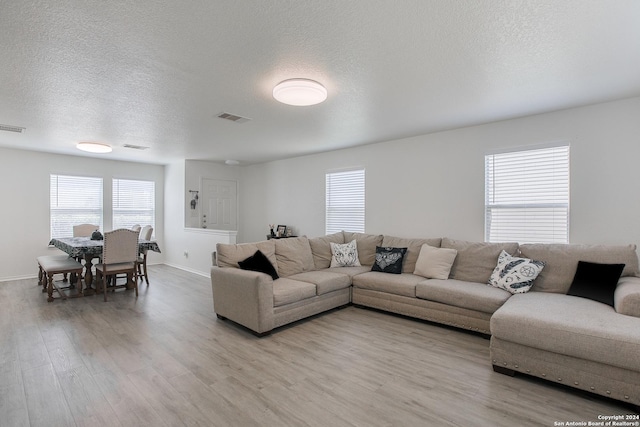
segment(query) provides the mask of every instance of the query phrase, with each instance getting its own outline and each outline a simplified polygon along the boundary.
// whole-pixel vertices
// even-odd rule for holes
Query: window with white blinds
[[[143,226],[150,225],[155,229],[155,182],[150,181],[119,179],[113,179],[113,229],[126,228],[128,229],[137,224]]]
[[[51,238],[73,237],[73,225],[86,224],[99,225],[101,232],[103,228],[103,178],[57,175],[51,174],[50,179],[50,226]]]
[[[551,243],[569,243],[569,145],[553,147],[486,155],[485,162],[485,241],[490,242]]]
[[[365,232],[365,173],[364,169],[326,173],[326,233],[331,234],[342,230],[354,232]]]

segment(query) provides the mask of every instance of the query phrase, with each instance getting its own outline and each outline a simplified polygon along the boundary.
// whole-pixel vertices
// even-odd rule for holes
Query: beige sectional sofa
[[[214,309],[219,318],[232,320],[259,335],[268,334],[275,328],[325,311],[350,304],[378,309],[492,335],[489,349],[495,371],[511,375],[522,372],[640,406],[640,281],[636,246],[557,245],[519,245],[515,243],[477,243],[446,238],[418,239],[344,232],[317,238],[302,237],[233,245],[217,244],[215,262],[211,270]],[[567,295],[579,261],[626,264],[614,295],[615,307],[588,299]],[[513,295],[508,291],[487,285],[502,250],[511,254],[542,261],[546,264],[529,292]],[[430,279],[413,273],[423,244],[433,247],[454,249],[457,253],[447,279]],[[407,248],[400,275],[371,271],[377,246]],[[360,267],[330,267],[332,255],[330,243],[347,243],[356,240]],[[261,251],[275,268],[280,278],[275,280],[267,274],[238,268],[238,263],[253,255],[257,250]]]

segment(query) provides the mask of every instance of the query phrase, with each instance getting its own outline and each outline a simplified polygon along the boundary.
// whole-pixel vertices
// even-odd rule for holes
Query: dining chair
[[[138,232],[140,232],[141,229],[141,225],[139,224],[135,224],[135,225],[131,227],[131,230]]]
[[[118,288],[125,287],[132,282],[137,296],[138,292],[137,261],[138,257],[138,233],[132,230],[124,229],[118,229],[116,230],[104,233],[104,240],[102,258],[101,263],[96,265],[98,281],[102,283],[102,290],[104,294],[104,301],[107,302],[107,291]],[[123,285],[117,285],[115,278],[118,273],[127,273],[127,282]],[[107,287],[108,277],[113,278],[111,286]]]
[[[91,236],[93,232],[99,230],[99,226],[98,225],[86,224],[81,224],[79,225],[74,225],[73,228],[73,237],[91,237]]]
[[[150,225],[145,225],[140,231],[140,239],[149,240],[150,240],[153,232],[153,227]]]
[[[141,281],[144,277],[144,279],[147,285],[149,285],[148,275],[147,268],[147,249],[143,249],[141,256],[138,257],[137,264],[137,274]],[[140,233],[140,239],[147,240],[147,241],[151,239],[154,228],[148,225],[143,227]]]

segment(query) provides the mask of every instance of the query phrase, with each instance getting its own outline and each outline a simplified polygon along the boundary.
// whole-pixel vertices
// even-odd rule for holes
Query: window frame
[[[366,222],[366,171],[364,167],[354,167],[350,168],[329,170],[325,174],[325,234],[331,234],[342,230],[346,231],[359,232],[364,233]],[[358,193],[354,194],[345,193],[349,180],[357,179]],[[348,211],[355,212],[358,217],[352,217],[345,222],[346,216]],[[344,197],[351,197],[346,201]],[[355,204],[353,197],[357,198]],[[332,197],[332,195],[338,196],[338,198]],[[344,200],[339,200],[341,196]]]
[[[73,236],[73,225],[77,225],[87,223],[98,225],[100,230],[104,230],[104,177],[80,175],[51,173],[49,175],[49,204],[50,238],[61,238]],[[71,187],[66,188],[61,195],[60,178],[67,178],[79,180],[75,185],[75,189]],[[56,219],[56,210],[60,213],[66,210],[71,218],[79,218],[76,220],[72,219],[67,221],[63,221]],[[82,205],[87,203],[88,199],[99,202],[99,207],[86,207]],[[74,195],[74,197],[62,203],[60,198],[67,192]],[[92,184],[98,192],[87,192],[89,181],[97,181]],[[76,200],[77,204],[63,207],[59,205]],[[55,222],[68,225],[68,227],[54,227]],[[98,215],[99,220],[95,222],[95,218],[91,218],[91,212]],[[81,217],[78,213],[81,210],[90,213]],[[79,181],[83,179],[87,180],[84,184]],[[55,178],[55,193],[54,190],[54,176]],[[100,185],[95,185],[98,180]],[[54,196],[56,200],[54,205]]]
[[[153,227],[155,235],[156,207],[156,182],[153,180],[143,179],[121,178],[112,177],[112,203],[111,207],[112,219],[112,229],[125,228],[129,229],[134,225],[138,224],[142,226],[149,225]],[[125,207],[121,207],[122,193],[120,190],[121,185],[126,182],[139,184],[141,183],[150,184],[151,188],[151,194],[147,199],[151,201],[151,208],[146,208],[136,209],[132,206]],[[138,219],[131,221],[119,221],[119,216],[122,216],[122,211],[135,212],[151,212],[150,220],[144,219],[144,215],[140,215]],[[135,202],[135,199],[130,200]]]
[[[486,242],[495,242],[516,241],[520,243],[569,243],[570,235],[570,145],[567,141],[558,143],[530,146],[492,152],[485,155],[485,197],[484,216],[485,228],[484,237]],[[515,213],[514,220],[502,220],[501,227],[491,227],[497,219],[498,211],[504,216]],[[509,223],[517,226],[518,222],[531,224],[515,232],[507,230]],[[521,164],[525,171],[515,171],[515,165],[506,166],[507,161]],[[516,186],[521,186],[520,192],[529,194],[528,199],[517,192]],[[504,167],[496,173],[496,162]],[[512,176],[509,176],[509,169],[513,169]]]

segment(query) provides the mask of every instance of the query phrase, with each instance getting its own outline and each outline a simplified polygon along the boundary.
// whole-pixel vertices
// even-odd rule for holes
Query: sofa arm
[[[248,328],[258,334],[263,334],[272,330],[274,325],[273,302],[273,279],[267,274],[233,268],[221,268],[213,266],[211,270],[211,278],[214,310],[218,316],[224,317]]]
[[[614,304],[616,312],[623,314],[636,317],[640,317],[640,277],[630,276],[620,278],[614,294]]]

